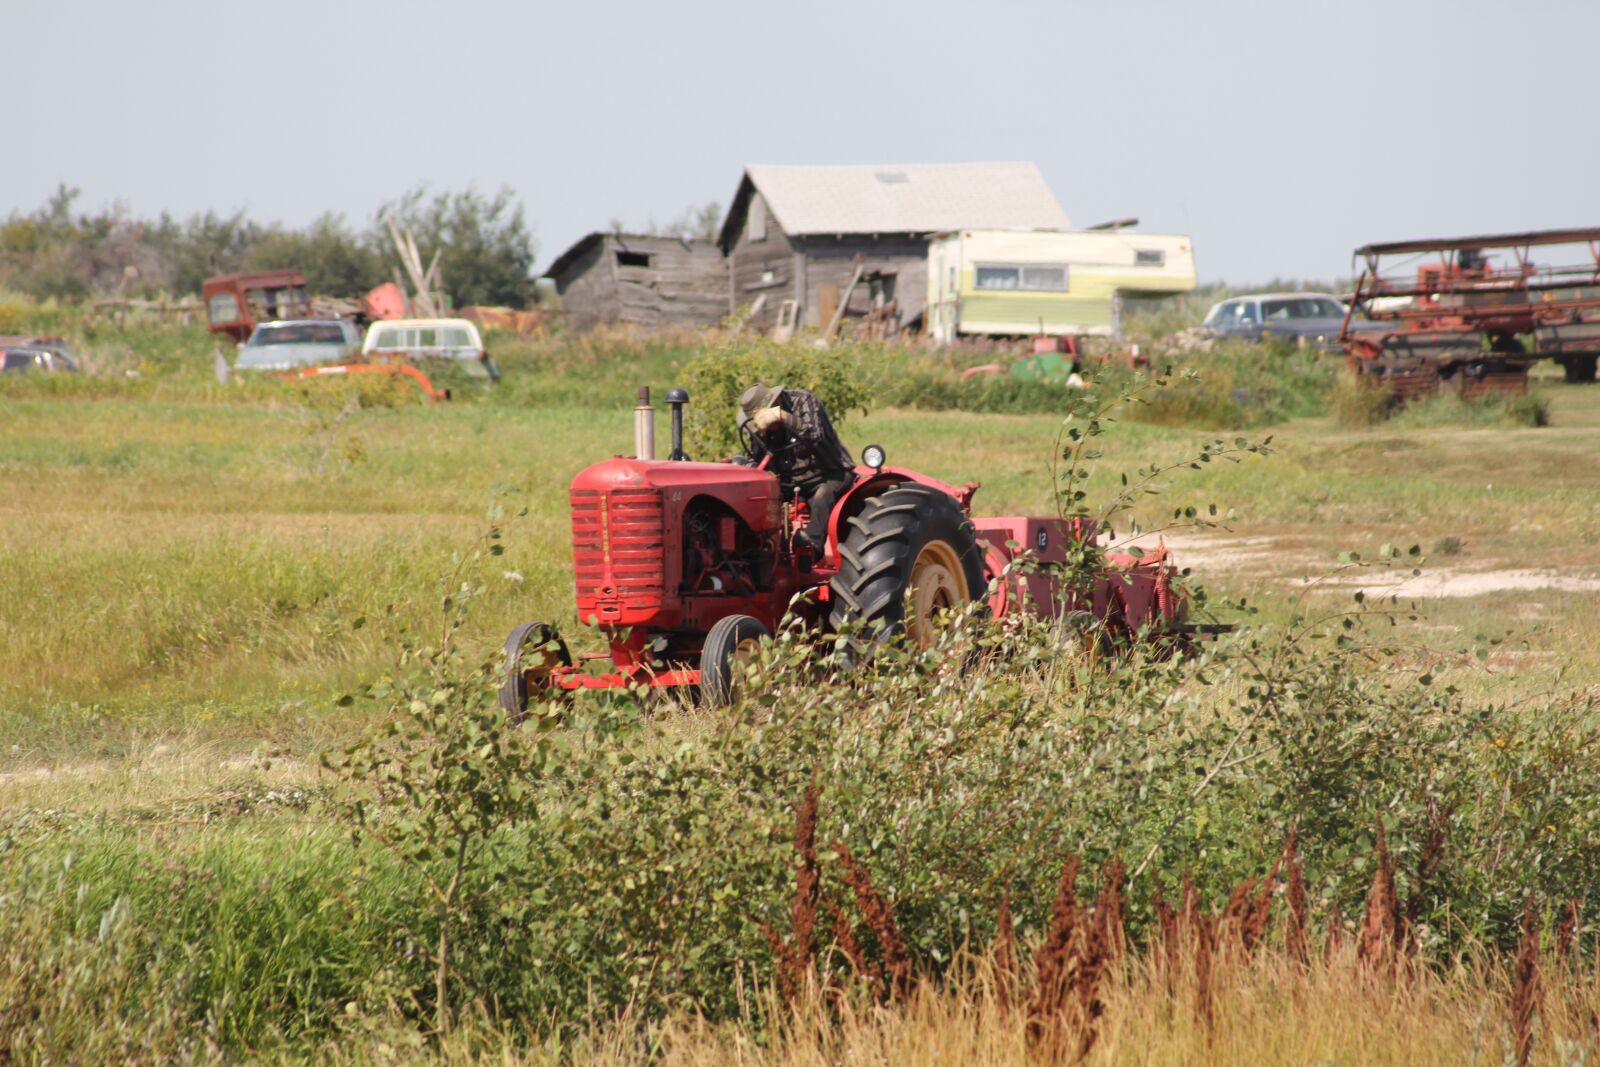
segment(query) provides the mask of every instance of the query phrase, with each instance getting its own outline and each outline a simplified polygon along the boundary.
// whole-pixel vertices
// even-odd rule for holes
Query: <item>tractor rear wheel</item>
[[[559,666],[570,666],[572,661],[566,645],[552,626],[536,620],[519,626],[512,631],[504,645],[506,656],[506,677],[499,691],[499,705],[517,721],[526,715],[531,691],[539,693],[541,700],[552,671]]]
[[[934,641],[934,622],[940,611],[957,611],[984,595],[986,582],[975,530],[950,495],[920,484],[904,482],[869,500],[860,513],[847,519],[848,535],[839,543],[840,569],[830,584],[833,604],[829,619],[836,627],[847,622],[878,628],[877,640],[891,640],[904,636],[924,649]]]
[[[1600,362],[1596,355],[1569,356],[1562,360],[1565,381],[1573,384],[1594,382],[1596,380],[1597,366]]]
[[[755,653],[762,639],[769,636],[769,632],[761,622],[747,615],[732,615],[719,620],[708,633],[700,657],[700,689],[703,703],[710,707],[725,707],[731,705],[737,695],[745,668]]]

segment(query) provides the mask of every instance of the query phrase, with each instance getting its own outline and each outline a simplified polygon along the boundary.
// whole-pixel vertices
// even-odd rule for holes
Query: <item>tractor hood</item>
[[[732,464],[650,460],[618,457],[589,466],[575,477],[570,490],[574,569],[578,614],[583,621],[609,627],[662,624],[675,618],[681,604],[680,587],[684,579],[684,513],[709,508],[734,516],[754,530],[777,530],[782,524],[782,509],[778,479],[768,472]]]
[[[644,460],[619,456],[595,464],[581,471],[572,482],[572,490],[604,491],[622,489],[686,490],[691,492],[707,490],[732,491],[747,489],[752,497],[777,499],[778,481],[774,475],[765,471],[729,463],[704,463],[662,460]]]

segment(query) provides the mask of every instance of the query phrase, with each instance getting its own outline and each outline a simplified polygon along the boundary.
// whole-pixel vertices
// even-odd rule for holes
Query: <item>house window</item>
[[[1135,253],[1135,266],[1161,268],[1165,263],[1165,250],[1138,249]]]
[[[1067,267],[1055,265],[976,265],[975,286],[978,290],[1011,291],[1066,292],[1068,288]]]
[[[751,242],[763,241],[767,239],[767,214],[766,207],[763,197],[757,193],[752,196],[749,212],[749,238]]]
[[[650,253],[622,250],[618,250],[615,254],[618,267],[637,267],[648,268],[652,262]]]

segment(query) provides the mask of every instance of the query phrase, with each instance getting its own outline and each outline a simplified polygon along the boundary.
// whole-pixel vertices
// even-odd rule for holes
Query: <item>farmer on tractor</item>
[[[822,401],[810,390],[755,384],[744,392],[739,400],[741,434],[747,453],[734,461],[757,467],[767,459],[767,469],[777,476],[786,499],[798,493],[807,504],[809,516],[805,529],[796,533],[796,540],[819,554],[826,543],[829,520],[835,504],[856,480],[855,461],[836,433]]]

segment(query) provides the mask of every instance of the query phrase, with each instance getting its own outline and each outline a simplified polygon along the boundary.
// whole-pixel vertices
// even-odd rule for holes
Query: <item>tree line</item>
[[[422,186],[381,207],[364,227],[350,224],[342,214],[326,213],[302,228],[252,220],[242,211],[222,215],[210,210],[181,220],[165,212],[153,219],[136,217],[121,203],[93,213],[76,210],[81,190],[64,184],[33,212],[14,211],[0,225],[0,289],[74,302],[105,295],[141,298],[197,294],[205,277],[226,272],[299,268],[313,293],[353,298],[392,278],[396,262],[386,221],[411,229],[425,263],[437,252],[443,281],[454,304],[525,306],[531,301],[535,245],[522,205],[508,187],[489,195],[474,189],[431,193]]]

